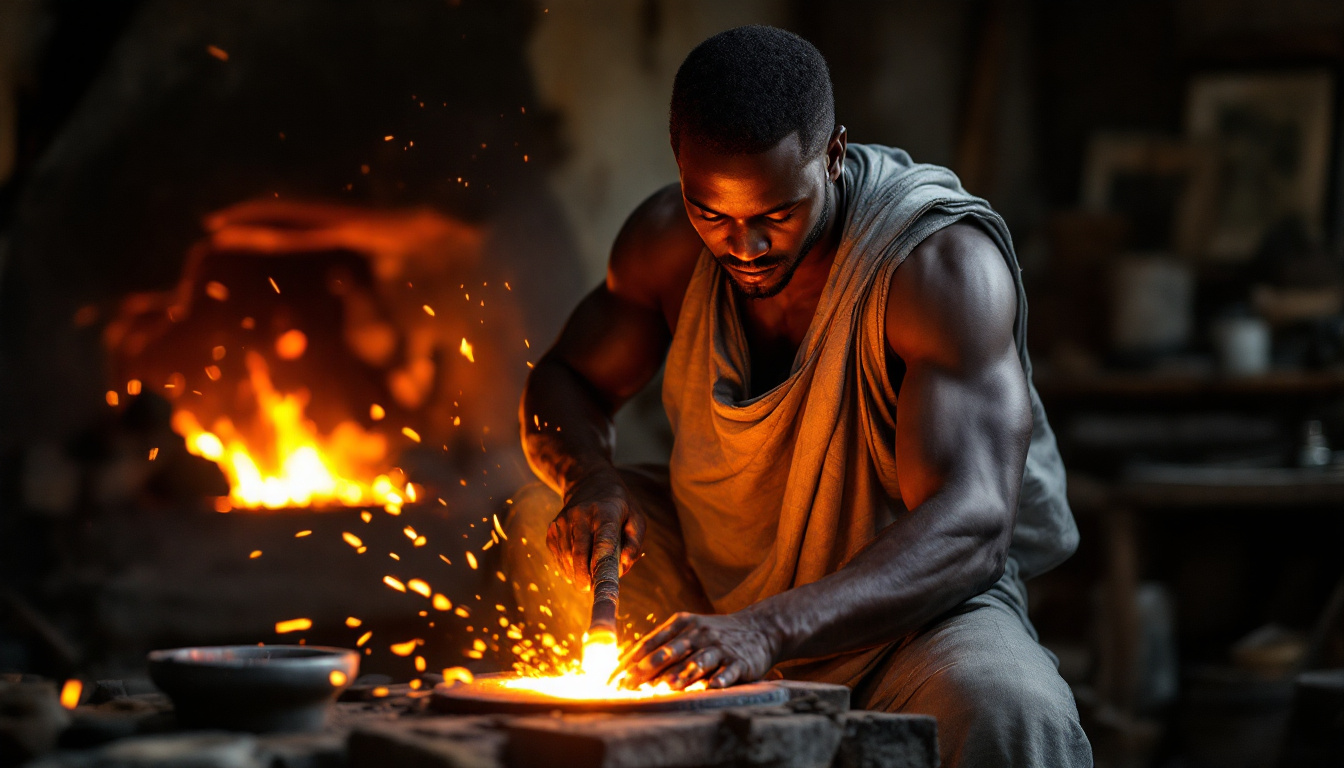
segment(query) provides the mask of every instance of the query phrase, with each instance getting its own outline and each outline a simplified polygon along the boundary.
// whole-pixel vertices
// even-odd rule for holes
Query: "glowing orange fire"
[[[172,416],[172,428],[185,439],[189,452],[217,462],[230,484],[229,505],[251,509],[379,505],[396,515],[407,500],[414,501],[415,487],[377,471],[387,457],[387,439],[381,434],[367,431],[354,421],[342,421],[324,438],[304,415],[307,393],[281,393],[274,388],[263,356],[251,351],[245,357],[251,388],[256,400],[256,418],[241,428],[227,417],[216,418],[208,431],[193,412],[180,406]]]
[[[707,689],[706,681],[696,682],[682,691],[674,690],[666,681],[654,685],[646,683],[634,688],[623,687],[624,674],[614,676],[619,665],[619,651],[615,636],[607,632],[584,636],[582,661],[572,663],[557,674],[546,675],[525,673],[517,677],[502,679],[497,683],[502,687],[515,690],[525,690],[556,698],[573,699],[642,699]]]

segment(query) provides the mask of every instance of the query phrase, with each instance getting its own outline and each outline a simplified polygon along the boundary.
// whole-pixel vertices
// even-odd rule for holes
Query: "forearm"
[[[539,361],[528,378],[520,406],[520,423],[523,448],[530,466],[537,476],[562,495],[578,480],[593,473],[611,470],[615,435],[615,426],[608,408],[594,390],[575,372],[561,361],[549,356]]]
[[[875,540],[838,571],[818,581],[769,598],[745,610],[775,638],[778,650],[776,661],[823,656],[893,642],[991,586],[1003,572],[1014,515],[1007,504],[1016,502],[994,494],[961,494],[946,492],[934,495],[881,532]]]

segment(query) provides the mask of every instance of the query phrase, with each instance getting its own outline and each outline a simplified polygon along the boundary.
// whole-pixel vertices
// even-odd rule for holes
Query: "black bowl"
[[[150,679],[173,700],[179,726],[190,728],[221,728],[261,733],[321,730],[328,706],[358,673],[359,659],[357,651],[328,647],[285,645],[188,647],[154,651],[148,655]]]

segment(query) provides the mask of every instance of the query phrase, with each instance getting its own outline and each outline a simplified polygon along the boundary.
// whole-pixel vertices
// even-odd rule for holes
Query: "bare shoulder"
[[[613,245],[607,275],[607,287],[615,295],[646,306],[658,308],[673,322],[703,246],[702,241],[687,218],[678,184],[672,184],[657,191],[637,207],[627,219]]]
[[[891,349],[908,363],[924,362],[958,372],[978,368],[1000,358],[1006,349],[1014,349],[1014,326],[1017,310],[1017,287],[1003,254],[988,234],[973,224],[958,223],[936,232],[915,248],[893,274],[886,306],[886,332]]]

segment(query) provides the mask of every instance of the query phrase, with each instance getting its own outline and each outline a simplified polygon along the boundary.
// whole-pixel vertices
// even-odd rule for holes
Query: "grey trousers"
[[[856,677],[835,680],[804,665],[784,668],[785,676],[849,684],[854,708],[931,715],[937,718],[941,763],[952,768],[1023,766],[1084,767],[1093,765],[1090,745],[1081,727],[1072,693],[1058,673],[1056,659],[1040,645],[1026,612],[1025,589],[1011,558],[1004,575],[991,589],[972,598],[924,628],[882,648]],[[713,613],[713,609],[690,568],[665,483],[665,472],[643,468],[622,468],[629,489],[649,521],[643,557],[621,581],[620,617],[623,640],[641,635],[675,612]],[[539,483],[518,492],[506,527],[505,560],[519,603],[529,614],[545,605],[541,619],[555,636],[568,639],[576,649],[591,607],[591,599],[560,579],[546,548],[545,531],[560,509],[560,498]]]

